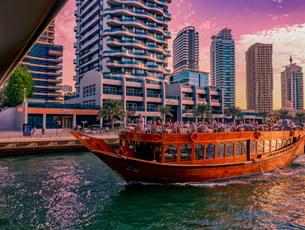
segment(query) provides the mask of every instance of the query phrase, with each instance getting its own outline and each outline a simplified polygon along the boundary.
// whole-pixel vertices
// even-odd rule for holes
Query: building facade
[[[272,44],[268,44],[256,43],[249,48],[246,53],[246,69],[247,81],[246,85],[247,91],[247,110],[253,110],[257,112],[272,112],[273,108],[273,79],[272,56]]]
[[[188,26],[188,27],[183,28],[178,34],[174,41],[173,46],[173,69],[174,73],[178,73],[182,71],[198,71],[199,69],[199,33],[194,29],[196,28],[192,26]]]
[[[294,63],[292,58],[290,58],[290,65],[286,65],[285,69],[281,74],[281,94],[282,109],[286,109],[291,110],[289,109],[303,110],[304,108],[304,95],[303,76],[302,67]]]
[[[235,88],[235,43],[233,39],[232,34],[230,29],[225,28],[216,35],[212,36],[212,41],[210,51],[211,85],[216,86],[223,90],[224,98],[224,104],[226,108],[231,106],[235,106],[236,95]]]
[[[170,83],[173,84],[178,83],[182,84],[186,84],[195,86],[200,87],[204,87],[209,85],[209,73],[200,71],[184,71],[173,75],[173,76],[170,77]]]
[[[98,100],[89,99],[94,95],[86,96],[88,100],[83,101],[83,103],[94,103],[100,106],[104,105],[105,100],[109,99],[122,100],[124,109],[135,116],[141,115],[149,117],[159,116],[156,108],[165,103],[165,81],[169,76],[168,64],[167,59],[170,55],[168,48],[168,40],[171,36],[168,30],[168,23],[171,18],[168,9],[169,0],[137,1],[105,0],[102,1],[76,0],[77,8],[75,13],[77,22],[76,30],[76,57],[75,61],[76,69],[76,77],[75,75],[77,94],[82,98],[84,93],[80,86],[89,87],[92,79],[82,81],[85,75],[92,74],[92,71],[99,73],[98,80],[94,80],[97,88],[95,90]]]
[[[62,66],[63,46],[55,44],[54,43],[55,24],[52,22],[27,54],[23,59],[20,64],[27,67],[32,75],[34,85],[32,97],[28,100],[37,102],[58,103],[63,103],[62,82]]]

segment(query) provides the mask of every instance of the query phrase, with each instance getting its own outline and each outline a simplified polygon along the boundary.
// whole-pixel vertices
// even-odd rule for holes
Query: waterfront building
[[[55,25],[53,21],[47,28],[43,33],[38,40],[30,50],[25,56],[21,62],[20,65],[27,67],[32,75],[34,85],[32,98],[31,96],[30,101],[42,102],[51,103],[63,103],[62,82],[62,66],[63,46],[54,43],[55,35]]]
[[[249,48],[246,53],[246,69],[247,81],[246,85],[247,89],[247,106],[248,110],[253,110],[257,112],[267,112],[271,113],[273,109],[273,79],[272,56],[272,44],[268,44],[256,43]]]
[[[231,106],[235,106],[235,100],[236,96],[235,87],[235,43],[232,36],[231,30],[227,28],[222,29],[217,35],[212,36],[212,41],[210,49],[211,84],[218,87],[223,90],[224,98],[224,104],[226,108]]]
[[[185,71],[174,74],[170,78],[170,83],[173,84],[177,83],[184,84],[193,85],[199,87],[204,87],[209,85],[209,73],[201,71]]]
[[[178,34],[174,41],[173,46],[173,67],[174,73],[178,73],[182,71],[198,71],[199,69],[199,33],[196,31],[194,26],[190,26],[183,28]]]
[[[76,3],[77,8],[75,13],[77,25],[75,28],[76,34],[76,44],[75,42],[76,56],[75,62],[76,68],[76,77],[75,75],[77,95],[81,98],[83,104],[94,104],[102,107],[106,99],[111,99],[122,100],[125,111],[131,111],[135,117],[141,115],[148,117],[160,116],[156,109],[159,106],[165,104],[165,81],[169,78],[169,73],[167,59],[170,55],[168,48],[168,40],[171,36],[168,30],[168,23],[171,19],[168,9],[169,0],[137,1],[105,0],[77,0]],[[86,74],[91,75],[90,71],[98,72],[99,75],[95,74],[98,80],[92,78],[84,79]],[[97,99],[91,99],[94,95]],[[96,86],[94,91],[92,85]],[[83,95],[87,98],[85,101]]]
[[[210,106],[213,119],[222,120],[224,112],[224,106],[223,95],[222,90],[214,86],[195,87],[195,85],[179,84],[177,83],[168,85],[166,90],[167,98],[166,105],[171,107],[173,109],[171,110],[173,117],[173,119],[179,121],[194,121],[195,119],[194,113],[197,105],[205,104]]]
[[[290,110],[290,109],[303,110],[304,108],[304,95],[303,76],[302,67],[294,63],[292,57],[290,59],[290,64],[286,66],[285,65],[285,69],[281,74],[281,96],[282,108]]]

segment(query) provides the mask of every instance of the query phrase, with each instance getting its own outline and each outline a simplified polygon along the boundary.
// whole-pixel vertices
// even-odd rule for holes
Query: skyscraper
[[[273,108],[273,79],[272,56],[272,44],[266,44],[256,43],[250,47],[246,53],[246,57],[247,93],[247,108],[250,110],[254,110],[257,112],[272,112]]]
[[[77,9],[75,13],[77,25],[75,29],[76,33],[76,57],[75,61],[76,69],[76,77],[75,75],[77,94],[81,95],[80,82],[87,72],[93,70],[98,71],[102,77],[100,86],[94,92],[102,93],[99,100],[89,102],[102,106],[106,99],[122,100],[125,110],[132,111],[145,115],[149,112],[157,112],[157,108],[165,102],[165,93],[164,80],[168,78],[169,74],[167,59],[170,54],[168,50],[168,40],[171,36],[168,30],[168,22],[172,19],[168,11],[168,5],[172,0],[154,0],[148,1],[136,0],[132,1],[114,0],[76,0]]]
[[[235,43],[232,37],[231,29],[225,28],[216,35],[212,36],[212,41],[210,51],[211,80],[211,84],[218,87],[223,90],[224,98],[224,104],[226,108],[231,106],[235,106],[235,100],[236,96],[235,89]]]
[[[24,58],[20,64],[21,65],[28,67],[29,71],[32,75],[34,85],[33,94],[29,101],[37,102],[58,103],[63,103],[62,84],[62,64],[63,46],[54,44],[55,35],[55,25],[53,21],[47,28]]]
[[[286,66],[284,71],[281,74],[281,84],[282,104],[282,108],[285,109],[292,109],[303,110],[304,108],[304,97],[303,76],[302,67],[301,67],[294,63],[292,57],[290,59],[290,64]]]
[[[173,67],[174,73],[176,73],[184,71],[198,71],[199,67],[199,35],[198,33],[193,26],[190,26],[183,28],[178,34],[174,41],[173,48]]]

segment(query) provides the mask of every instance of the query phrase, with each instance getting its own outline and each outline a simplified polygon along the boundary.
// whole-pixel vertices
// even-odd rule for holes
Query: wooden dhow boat
[[[263,173],[284,167],[288,165],[296,158],[304,153],[305,130],[296,131],[258,131],[236,132],[208,133],[172,134],[127,132],[123,132],[119,135],[120,143],[120,147],[114,147],[110,146],[102,139],[77,132],[71,133],[85,146],[121,177],[126,181],[157,183],[199,182],[231,178]]]

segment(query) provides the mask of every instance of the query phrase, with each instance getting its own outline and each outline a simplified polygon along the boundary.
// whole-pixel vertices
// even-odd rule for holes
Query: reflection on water
[[[19,157],[0,159],[0,229],[114,229],[200,229],[205,228],[222,229],[226,228],[261,229],[279,228],[284,229],[305,229],[305,157],[299,159],[289,167],[259,176],[211,183],[188,183],[169,185],[145,184],[125,184],[94,156],[88,152],[83,154]]]

